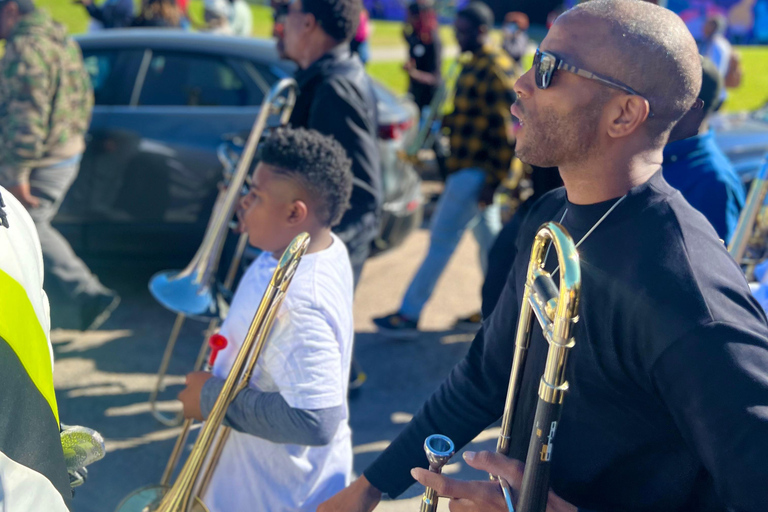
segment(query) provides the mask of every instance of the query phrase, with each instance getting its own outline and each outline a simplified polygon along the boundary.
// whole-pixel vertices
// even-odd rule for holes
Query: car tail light
[[[386,140],[397,140],[402,136],[404,132],[410,129],[414,122],[410,119],[403,122],[394,124],[380,125],[378,132],[379,138]]]

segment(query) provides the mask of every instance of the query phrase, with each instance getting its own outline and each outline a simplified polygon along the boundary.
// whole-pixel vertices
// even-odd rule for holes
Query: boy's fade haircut
[[[339,43],[351,41],[357,31],[360,20],[362,8],[362,0],[302,0],[302,8],[303,12],[313,14],[315,18],[325,32],[327,34]]]
[[[282,127],[273,131],[259,146],[259,161],[272,166],[275,174],[287,177],[296,181],[311,195],[317,206],[316,217],[329,228],[337,225],[350,205],[350,199],[353,185],[352,164],[345,150],[338,141],[315,130]]]

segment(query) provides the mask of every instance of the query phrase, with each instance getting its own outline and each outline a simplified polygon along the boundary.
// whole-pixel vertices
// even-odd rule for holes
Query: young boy
[[[260,145],[260,161],[255,170],[251,188],[238,213],[251,244],[265,251],[249,266],[236,291],[228,315],[220,331],[230,343],[219,355],[212,373],[197,372],[187,375],[187,386],[179,395],[186,416],[202,419],[208,415],[232,365],[279,258],[294,237],[304,231],[311,235],[310,247],[300,263],[248,387],[238,395],[227,411],[226,421],[233,429],[203,500],[213,512],[252,511],[314,511],[320,503],[348,485],[353,461],[346,397],[353,335],[352,300],[352,271],[345,245],[330,231],[348,207],[352,186],[351,163],[340,143],[313,130],[278,129]]]

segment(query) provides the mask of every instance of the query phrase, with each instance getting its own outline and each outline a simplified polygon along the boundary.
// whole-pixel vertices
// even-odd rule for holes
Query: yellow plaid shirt
[[[513,123],[510,108],[515,99],[513,85],[515,80],[512,60],[503,50],[490,46],[484,46],[464,65],[457,81],[454,102],[454,111],[445,117],[444,126],[449,131],[451,152],[446,162],[448,174],[467,168],[481,168],[487,172],[487,184],[498,184],[508,176],[514,152]]]

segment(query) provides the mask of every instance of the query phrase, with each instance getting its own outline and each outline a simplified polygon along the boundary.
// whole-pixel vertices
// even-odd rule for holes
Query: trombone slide
[[[497,452],[508,455],[510,450],[510,438],[534,317],[538,320],[548,344],[548,350],[545,368],[538,390],[538,400],[516,512],[545,512],[549,489],[550,464],[564,397],[569,385],[565,378],[565,369],[569,350],[575,345],[570,332],[578,318],[577,313],[581,282],[579,259],[574,243],[567,231],[557,223],[549,222],[540,227],[534,241],[529,262],[521,310],[518,321],[512,367],[500,433],[497,444]],[[547,250],[550,243],[555,246],[561,274],[560,287],[556,285],[550,273],[545,270]],[[508,484],[502,479],[491,474],[491,478],[499,481],[510,512],[514,512]]]
[[[545,512],[549,488],[550,467],[550,461],[554,445],[556,431],[562,408],[562,403],[551,403],[539,397],[532,433],[528,449],[524,474],[520,494],[518,500],[518,511],[537,512]]]

